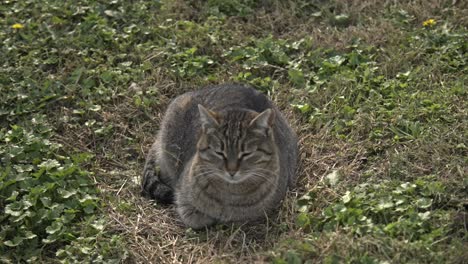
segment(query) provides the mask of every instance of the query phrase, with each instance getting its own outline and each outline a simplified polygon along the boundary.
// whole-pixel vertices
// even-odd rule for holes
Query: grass
[[[467,10],[461,1],[365,1],[245,0],[107,1],[10,0],[1,6],[0,111],[0,261],[6,263],[23,262],[57,262],[252,263],[462,263],[467,257],[467,101]],[[297,187],[288,194],[279,212],[266,223],[238,226],[222,225],[198,233],[183,226],[171,207],[164,207],[140,197],[138,185],[146,153],[153,140],[163,113],[170,100],[181,93],[207,85],[225,82],[247,82],[271,97],[289,118],[300,137],[301,160]]]

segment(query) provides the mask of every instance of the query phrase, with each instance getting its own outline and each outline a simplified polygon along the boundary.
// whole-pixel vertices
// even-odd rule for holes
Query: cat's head
[[[233,184],[237,183],[271,181],[272,176],[276,173],[278,167],[277,156],[277,149],[275,145],[272,126],[274,125],[275,115],[273,109],[267,109],[260,113],[248,110],[240,109],[236,109],[219,112],[211,111],[198,104],[201,124],[201,131],[199,140],[197,146],[197,153],[198,157],[196,166],[199,168],[197,177],[205,177],[218,179],[222,179],[226,182]]]

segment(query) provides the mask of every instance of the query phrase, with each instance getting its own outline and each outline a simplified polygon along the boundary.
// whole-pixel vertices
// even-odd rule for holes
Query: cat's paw
[[[163,183],[159,179],[159,168],[155,166],[147,167],[144,170],[141,193],[144,197],[157,200],[159,202],[166,204],[172,203],[174,199],[173,190],[171,187]]]
[[[177,207],[177,211],[185,225],[195,230],[200,229],[214,225],[216,223],[216,219],[213,218],[202,213],[190,205],[178,205]]]

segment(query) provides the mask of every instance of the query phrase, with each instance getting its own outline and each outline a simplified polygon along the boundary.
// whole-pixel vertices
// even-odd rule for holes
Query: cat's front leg
[[[193,229],[201,229],[205,227],[208,227],[216,223],[216,219],[213,218],[204,214],[196,209],[194,206],[187,202],[182,202],[178,201],[177,204],[177,211],[178,213],[185,225],[190,227]]]

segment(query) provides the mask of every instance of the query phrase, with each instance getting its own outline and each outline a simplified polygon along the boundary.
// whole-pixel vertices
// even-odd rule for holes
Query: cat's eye
[[[243,159],[247,158],[253,154],[253,152],[243,152],[243,153],[239,155],[239,159]]]
[[[269,156],[273,154],[269,151],[262,149],[257,149],[257,151],[262,153],[264,155]]]
[[[219,156],[224,158],[225,157],[225,153],[221,151],[214,151],[215,154]]]

